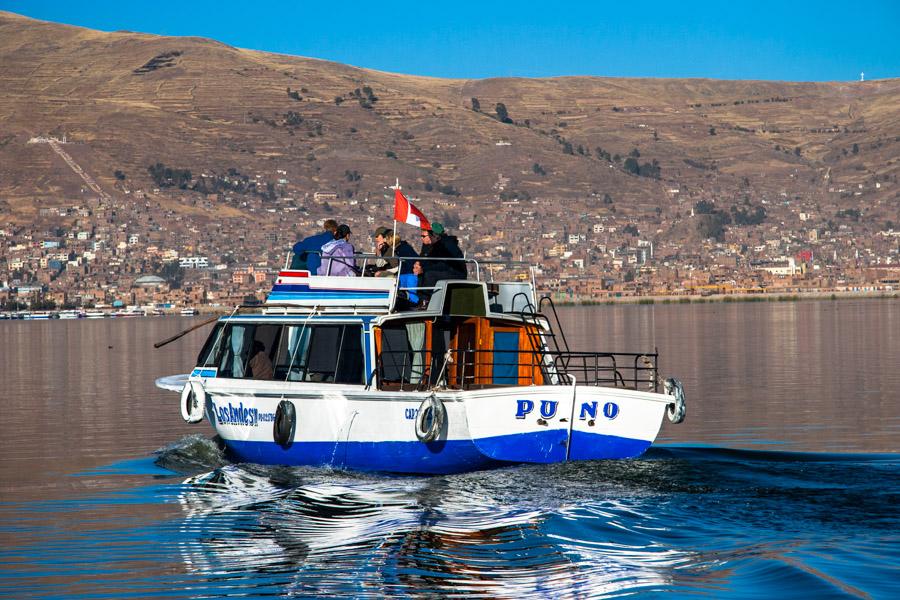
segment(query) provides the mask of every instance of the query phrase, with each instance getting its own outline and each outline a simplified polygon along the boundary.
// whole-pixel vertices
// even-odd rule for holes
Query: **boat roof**
[[[537,312],[533,268],[523,268],[524,263],[477,261],[473,259],[458,259],[474,266],[470,268],[476,278],[437,281],[426,308],[411,308],[398,300],[408,288],[402,288],[399,277],[355,277],[314,275],[310,271],[285,268],[280,271],[264,304],[260,307],[254,307],[257,314],[289,317],[314,315],[318,317],[348,315],[375,317],[382,321],[441,316],[483,316],[507,318]],[[512,274],[512,281],[495,280],[495,273]]]

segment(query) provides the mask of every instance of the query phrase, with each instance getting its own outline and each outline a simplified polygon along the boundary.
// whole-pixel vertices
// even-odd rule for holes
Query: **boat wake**
[[[156,451],[155,465],[181,475],[195,474],[221,467],[227,464],[223,449],[218,439],[209,438],[197,434],[186,437]]]
[[[187,438],[174,448],[161,452],[160,459],[186,473],[208,461],[214,468],[194,473],[181,484],[176,498],[184,514],[178,546],[188,573],[209,584],[211,592],[226,593],[241,582],[253,581],[254,593],[380,597],[395,595],[466,595],[480,597],[572,597],[667,592],[711,594],[770,586],[772,593],[797,586],[823,594],[865,595],[871,581],[852,567],[861,556],[892,544],[884,532],[897,530],[900,520],[892,510],[900,483],[897,458],[736,451],[716,448],[669,447],[653,449],[642,459],[523,466],[439,477],[396,477],[312,467],[279,467],[225,463],[211,440]]]

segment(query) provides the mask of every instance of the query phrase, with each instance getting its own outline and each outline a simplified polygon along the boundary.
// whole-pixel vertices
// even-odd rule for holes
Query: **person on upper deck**
[[[293,270],[307,270],[312,274],[316,274],[321,263],[321,257],[319,253],[324,245],[334,239],[334,234],[338,227],[338,223],[333,219],[327,219],[323,224],[324,232],[307,237],[295,243],[292,249],[294,254],[292,260],[290,268]]]
[[[350,242],[351,231],[348,225],[340,224],[334,234],[334,239],[322,246],[322,262],[317,271],[317,275],[346,276],[357,276],[357,271],[354,256],[354,248]]]
[[[378,235],[376,235],[376,251],[382,258],[378,259],[381,263],[376,263],[375,276],[394,276],[411,274],[413,270],[413,260],[419,256],[410,244],[403,240],[389,229],[379,228],[379,233],[383,230],[380,244]]]
[[[382,258],[390,255],[390,247],[387,240],[392,234],[392,229],[383,226],[377,228],[374,237],[374,253],[377,257],[373,263],[366,265],[364,275],[367,276],[376,276],[390,268],[387,258]]]
[[[433,287],[437,281],[448,279],[467,279],[466,263],[462,260],[464,256],[459,246],[458,237],[447,234],[443,226],[439,223],[433,223],[431,229],[422,231],[422,247],[421,256],[436,259],[444,258],[457,260],[433,260],[423,261],[424,274],[423,279],[423,287]]]
[[[421,289],[423,272],[422,261],[415,260],[411,261],[413,270],[409,273],[399,275],[399,287],[396,304],[396,309],[403,311],[427,308],[427,299]]]

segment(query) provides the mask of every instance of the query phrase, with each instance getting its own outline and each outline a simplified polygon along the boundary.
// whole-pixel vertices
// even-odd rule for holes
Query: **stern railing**
[[[409,351],[382,351],[377,358],[375,371],[380,389],[391,389],[405,391],[422,391],[435,388],[465,390],[498,387],[542,385],[571,385],[573,376],[579,385],[658,391],[658,352],[651,353],[497,350],[451,350],[436,356],[429,350]]]

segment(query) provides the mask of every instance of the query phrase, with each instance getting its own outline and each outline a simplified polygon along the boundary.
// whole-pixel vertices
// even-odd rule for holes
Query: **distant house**
[[[793,257],[790,257],[785,260],[775,263],[770,263],[757,266],[757,269],[763,271],[770,273],[772,275],[779,277],[793,276],[805,272],[805,264],[798,265]]]
[[[334,192],[318,191],[314,193],[314,201],[320,201],[337,200],[338,194]]]
[[[193,256],[189,257],[185,257],[179,258],[179,265],[181,268],[196,269],[204,269],[209,267],[208,257],[202,256]]]

